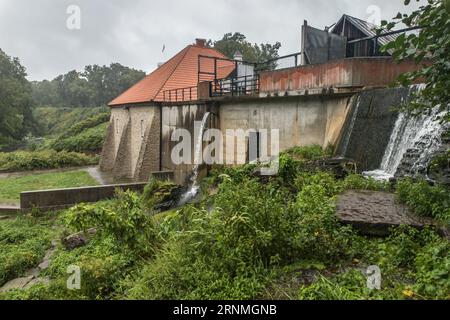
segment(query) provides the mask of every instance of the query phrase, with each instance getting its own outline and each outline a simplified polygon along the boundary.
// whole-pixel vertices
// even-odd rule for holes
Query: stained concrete
[[[342,130],[344,134],[338,146],[338,154],[346,158],[354,160],[358,165],[358,171],[370,171],[380,168],[383,157],[398,115],[394,108],[399,107],[409,96],[409,88],[392,88],[390,89],[376,89],[361,92],[352,102],[351,110]]]

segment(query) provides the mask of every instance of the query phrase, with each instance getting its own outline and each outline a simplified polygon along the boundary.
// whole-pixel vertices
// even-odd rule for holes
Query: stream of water
[[[203,136],[207,126],[207,122],[211,114],[210,112],[206,112],[201,123],[198,134],[194,151],[194,166],[191,178],[190,179],[190,184],[187,192],[182,196],[180,201],[180,205],[184,205],[196,197],[198,193],[200,187],[198,183],[199,169],[203,161]]]

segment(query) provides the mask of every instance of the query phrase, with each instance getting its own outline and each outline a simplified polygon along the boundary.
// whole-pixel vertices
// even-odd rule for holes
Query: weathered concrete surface
[[[394,89],[376,89],[364,91],[352,100],[352,106],[342,131],[343,133],[339,141],[337,148],[337,153],[341,156],[355,161],[358,165],[358,170],[363,171],[377,170],[380,166],[393,129],[399,113],[393,111],[393,107],[397,107],[408,98],[409,92],[409,88],[396,88]]]
[[[369,235],[384,236],[389,234],[389,229],[396,226],[407,225],[418,228],[422,228],[427,225],[433,225],[433,220],[420,217],[411,212],[405,205],[399,204],[396,200],[395,194],[383,192],[363,191],[350,191],[338,197],[337,208],[337,216],[340,221],[346,224],[349,224],[363,233]]]
[[[214,103],[210,104],[200,104],[164,105],[162,108],[162,129],[161,158],[162,170],[167,170],[174,171],[176,184],[185,184],[194,166],[191,164],[182,164],[178,165],[173,162],[172,155],[173,148],[181,142],[179,141],[172,141],[172,136],[175,130],[179,129],[183,129],[190,133],[191,140],[190,142],[191,146],[190,163],[194,163],[194,148],[199,134],[195,129],[195,122],[201,122],[206,112],[210,112],[215,114],[209,118],[208,128],[218,128],[219,126],[217,115],[219,114],[217,106]]]
[[[33,208],[38,208],[41,210],[54,210],[66,208],[81,203],[91,203],[96,202],[114,197],[116,188],[127,190],[138,191],[142,191],[146,184],[147,183],[134,183],[130,184],[124,184],[103,186],[87,187],[51,190],[38,191],[22,192],[20,196],[21,208],[23,210],[30,210]]]
[[[349,110],[351,109],[351,96],[340,96],[332,97],[312,96],[310,97],[282,97],[241,102],[223,102],[220,107],[220,128],[224,134],[229,129],[257,130],[264,129],[278,129],[280,141],[280,152],[296,146],[319,145],[325,148],[331,145],[336,145]],[[224,140],[225,159],[245,159],[248,150],[247,141],[235,139],[234,149],[227,148]],[[270,148],[268,156],[272,155]]]

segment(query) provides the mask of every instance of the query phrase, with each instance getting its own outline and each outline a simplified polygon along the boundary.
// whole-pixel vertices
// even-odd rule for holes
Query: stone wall
[[[106,141],[102,152],[101,169],[105,171],[112,171],[116,181],[147,181],[151,172],[160,171],[160,120],[161,122],[160,107],[157,105],[142,105],[144,106],[120,107],[116,107],[112,108],[110,125],[108,129]]]

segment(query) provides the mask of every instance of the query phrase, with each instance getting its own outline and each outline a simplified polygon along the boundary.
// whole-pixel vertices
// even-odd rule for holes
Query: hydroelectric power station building
[[[345,15],[334,27],[325,31],[313,28],[305,24],[302,28],[302,40],[300,52],[260,64],[244,61],[238,51],[232,59],[207,46],[205,39],[197,39],[195,44],[189,45],[138,83],[111,102],[111,118],[101,160],[101,170],[112,172],[117,180],[147,181],[152,172],[172,171],[177,183],[184,183],[192,169],[193,165],[175,165],[171,158],[171,151],[178,142],[171,140],[174,129],[187,129],[194,137],[194,121],[201,121],[207,112],[211,113],[208,126],[224,132],[228,129],[261,130],[279,129],[280,151],[293,147],[316,144],[325,147],[334,146],[337,152],[358,162],[361,169],[372,170],[379,167],[397,117],[391,109],[408,96],[408,88],[387,89],[400,74],[415,70],[420,67],[413,62],[396,63],[389,54],[380,52],[381,46],[394,39],[396,34],[377,35],[373,25],[359,19]],[[224,147],[225,156],[248,152],[248,148],[228,150]],[[194,149],[195,137],[191,143]]]

